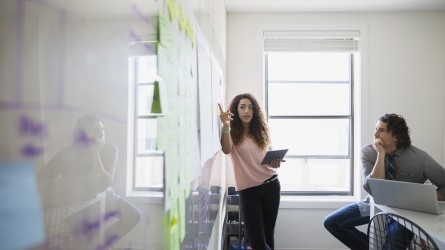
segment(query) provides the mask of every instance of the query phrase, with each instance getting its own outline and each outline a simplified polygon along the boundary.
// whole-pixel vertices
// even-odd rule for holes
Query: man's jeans
[[[359,207],[357,203],[354,203],[339,209],[335,211],[329,215],[324,219],[324,226],[331,234],[348,247],[353,250],[362,250],[368,248],[368,237],[366,233],[364,233],[356,228],[357,226],[364,225],[369,223],[370,217],[368,216],[361,216]]]
[[[359,207],[357,203],[354,203],[337,210],[332,213],[325,218],[324,223],[325,228],[335,237],[352,250],[360,250],[368,248],[368,236],[364,233],[356,228],[358,226],[368,224],[370,220],[370,216],[361,216]],[[406,249],[413,237],[413,233],[394,220],[388,217],[386,221],[386,242],[383,246],[383,249],[389,249],[393,250],[400,249]]]
[[[386,232],[386,240],[384,246],[383,244],[383,249],[390,250],[403,250],[407,249],[408,246],[412,239],[414,235],[413,232],[412,232],[399,223],[388,216],[386,218],[386,226],[385,224]]]

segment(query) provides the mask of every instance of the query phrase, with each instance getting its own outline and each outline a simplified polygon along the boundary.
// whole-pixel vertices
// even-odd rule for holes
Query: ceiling
[[[439,10],[445,10],[445,0],[212,0],[215,1],[224,1],[226,5],[226,9],[228,13],[243,12],[350,12],[383,11],[404,11]],[[86,15],[98,16],[103,15],[112,16],[138,12],[155,15],[159,9],[165,8],[164,1],[156,0],[76,0],[47,0],[43,1],[33,0],[26,1],[38,5],[43,2],[49,8],[70,10],[73,13],[82,13]],[[15,8],[18,2],[15,0],[0,0],[0,10],[4,10],[10,7]],[[192,8],[200,5],[203,0],[186,0]]]
[[[227,12],[229,13],[238,12],[342,12],[391,11],[411,11],[434,10],[445,10],[445,0],[225,0]]]

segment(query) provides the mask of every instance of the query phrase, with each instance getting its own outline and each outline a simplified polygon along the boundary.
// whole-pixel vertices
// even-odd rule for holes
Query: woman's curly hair
[[[392,134],[397,140],[397,147],[400,148],[406,148],[411,145],[410,132],[410,130],[406,123],[405,119],[400,115],[394,114],[385,114],[379,118],[380,121],[386,123],[387,125],[387,131],[392,133]]]
[[[253,116],[249,126],[249,132],[253,137],[254,141],[256,142],[260,149],[264,150],[268,148],[270,144],[269,128],[266,122],[264,114],[254,96],[248,93],[244,93],[234,97],[229,107],[230,112],[234,114],[233,119],[231,122],[231,138],[234,144],[237,145],[242,142],[244,138],[243,133],[244,128],[238,112],[238,105],[242,99],[248,99],[251,101],[253,108]]]

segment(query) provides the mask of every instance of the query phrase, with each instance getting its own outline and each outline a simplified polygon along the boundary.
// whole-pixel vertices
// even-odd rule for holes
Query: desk
[[[417,224],[422,228],[429,234],[430,234],[440,249],[445,249],[445,214],[437,215],[397,208],[380,205],[371,202],[371,219],[374,214],[380,212],[384,212],[397,214],[409,219]]]

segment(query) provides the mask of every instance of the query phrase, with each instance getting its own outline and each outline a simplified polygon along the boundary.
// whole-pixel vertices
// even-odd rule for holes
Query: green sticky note
[[[186,215],[186,204],[185,197],[183,192],[179,192],[178,202],[179,218],[178,222],[179,240],[182,241],[184,240],[186,232],[186,220],[187,222]]]
[[[161,102],[160,95],[159,84],[157,80],[154,84],[153,100],[152,102],[151,113],[158,113],[158,114],[162,113]]]

